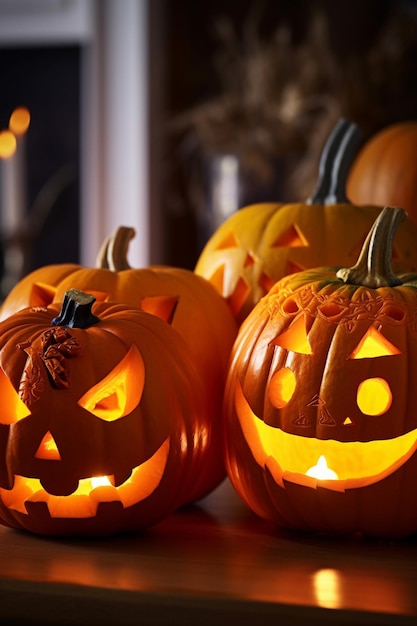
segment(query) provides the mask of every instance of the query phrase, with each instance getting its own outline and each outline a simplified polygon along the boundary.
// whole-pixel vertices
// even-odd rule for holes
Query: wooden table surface
[[[417,623],[417,538],[395,541],[365,539],[361,537],[335,538],[284,532],[259,519],[240,501],[226,480],[217,490],[199,504],[177,513],[144,533],[102,539],[49,539],[0,527],[0,624],[51,624],[74,625],[175,624],[201,626],[226,623],[279,625],[374,624],[379,626]]]

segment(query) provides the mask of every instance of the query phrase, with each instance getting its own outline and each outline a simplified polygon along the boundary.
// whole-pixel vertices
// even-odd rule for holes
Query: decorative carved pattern
[[[294,317],[302,313],[306,313],[315,318],[321,318],[338,325],[342,324],[347,332],[352,332],[359,321],[366,320],[395,326],[407,324],[413,333],[417,333],[417,298],[414,304],[408,299],[404,301],[400,295],[396,296],[395,291],[391,289],[393,296],[388,295],[385,290],[384,295],[376,295],[367,289],[359,289],[347,296],[342,293],[338,294],[334,290],[327,292],[323,289],[318,291],[315,285],[309,285],[303,288],[293,291],[285,285],[292,281],[290,276],[275,297],[269,296],[268,313],[272,317],[278,313],[285,317]]]
[[[49,329],[33,341],[29,340],[24,343],[18,344],[18,348],[24,351],[28,356],[19,386],[19,395],[24,402],[28,406],[39,398],[44,388],[44,378],[42,374],[42,363],[46,368],[51,385],[57,389],[64,389],[69,387],[70,383],[66,359],[78,356],[82,350],[79,342],[65,327],[56,327]]]
[[[19,396],[24,403],[28,408],[36,401],[40,398],[40,396],[44,389],[44,379],[42,375],[42,372],[38,364],[36,364],[31,356],[27,360],[26,365],[21,378],[18,391]],[[22,343],[18,347],[22,349]]]

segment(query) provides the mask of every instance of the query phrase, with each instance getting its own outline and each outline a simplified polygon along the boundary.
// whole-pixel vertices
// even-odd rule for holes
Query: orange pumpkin
[[[256,306],[241,327],[234,348],[225,395],[226,463],[231,482],[244,501],[259,515],[283,527],[300,530],[348,533],[358,531],[377,536],[401,537],[417,532],[417,500],[414,495],[417,472],[417,421],[413,382],[417,376],[417,275],[396,276],[390,266],[392,237],[404,213],[401,209],[386,207],[375,222],[356,265],[350,269],[318,268],[304,271],[280,280]]]
[[[267,203],[251,205],[240,210],[224,222],[210,238],[197,261],[195,272],[210,281],[229,304],[237,320],[241,323],[254,306],[268,291],[277,280],[291,273],[322,265],[351,264],[355,261],[368,231],[381,209],[377,206],[351,204],[348,200],[345,191],[346,178],[361,137],[358,126],[341,119],[327,141],[321,157],[317,187],[312,197],[305,202],[289,203]],[[393,265],[397,271],[417,271],[417,230],[412,223],[399,229],[393,256]]]
[[[353,162],[347,181],[347,194],[352,203],[363,204],[374,204],[383,206],[387,204],[404,208],[408,213],[410,219],[417,223],[417,121],[407,121],[393,124],[384,128],[366,141]]]
[[[94,297],[72,290],[65,296],[61,312],[58,304],[24,309],[0,323],[0,386],[2,401],[0,412],[0,520],[3,524],[45,535],[100,535],[140,529],[158,522],[187,501],[203,466],[209,417],[202,402],[201,383],[184,342],[177,332],[160,319],[132,307],[115,303],[98,303],[92,308]]]
[[[210,283],[190,270],[165,266],[136,269],[130,267],[127,260],[128,245],[134,234],[134,229],[120,226],[103,244],[97,260],[98,267],[91,268],[75,265],[55,265],[39,268],[21,280],[8,295],[0,310],[0,319],[4,319],[19,308],[30,306],[45,306],[54,301],[60,302],[69,289],[74,288],[93,294],[98,301],[116,301],[136,306],[169,322],[185,341],[191,358],[203,382],[202,390],[203,400],[212,418],[210,429],[205,435],[207,439],[206,471],[201,473],[191,496],[192,500],[201,498],[217,486],[226,477],[221,447],[221,407],[228,361],[232,345],[237,333],[237,325],[228,306]]]

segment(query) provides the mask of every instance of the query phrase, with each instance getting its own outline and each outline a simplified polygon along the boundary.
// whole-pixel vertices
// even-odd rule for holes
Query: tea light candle
[[[320,480],[338,480],[338,474],[332,470],[328,467],[326,459],[324,455],[321,455],[318,460],[317,464],[309,469],[306,473],[306,475],[312,477],[316,478]]]

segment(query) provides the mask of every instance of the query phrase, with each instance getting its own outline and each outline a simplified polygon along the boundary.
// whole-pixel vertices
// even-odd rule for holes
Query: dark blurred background
[[[417,106],[417,3],[388,0],[315,0],[240,2],[232,0],[205,2],[175,0],[167,3],[167,111],[171,125],[166,144],[170,149],[166,163],[167,180],[163,201],[170,225],[169,258],[182,265],[192,267],[207,237],[213,193],[213,159],[220,154],[235,154],[238,164],[238,202],[240,206],[260,201],[293,201],[306,199],[314,188],[320,151],[335,122],[342,116],[359,124],[365,139],[381,128],[396,121],[416,118]]]
[[[149,261],[192,268],[210,231],[208,219],[219,162],[235,179],[235,201],[241,206],[258,201],[286,201],[306,198],[314,185],[318,159],[322,144],[340,115],[359,123],[365,138],[391,122],[417,117],[417,1],[384,0],[158,0],[150,13],[149,50],[150,80],[158,83],[158,90],[150,90],[149,110],[152,117],[149,152],[158,144],[158,158],[150,158],[154,193],[148,211],[159,213],[160,248],[151,251]],[[31,112],[31,125],[26,138],[27,162],[27,210],[38,230],[30,243],[28,270],[50,263],[82,261],[80,247],[81,212],[90,210],[81,203],[80,192],[83,175],[81,153],[82,44],[70,42],[27,45],[0,44],[0,129],[7,126],[9,115],[16,106],[25,105]],[[123,11],[123,1],[117,10]]]
[[[79,220],[80,198],[79,194],[80,168],[80,47],[72,45],[47,46],[37,45],[26,47],[10,47],[0,50],[0,73],[2,87],[0,93],[0,129],[7,127],[10,114],[16,107],[25,106],[30,110],[31,123],[25,138],[27,183],[27,196],[28,212],[36,213],[38,230],[33,244],[31,267],[38,267],[49,263],[79,262]]]

